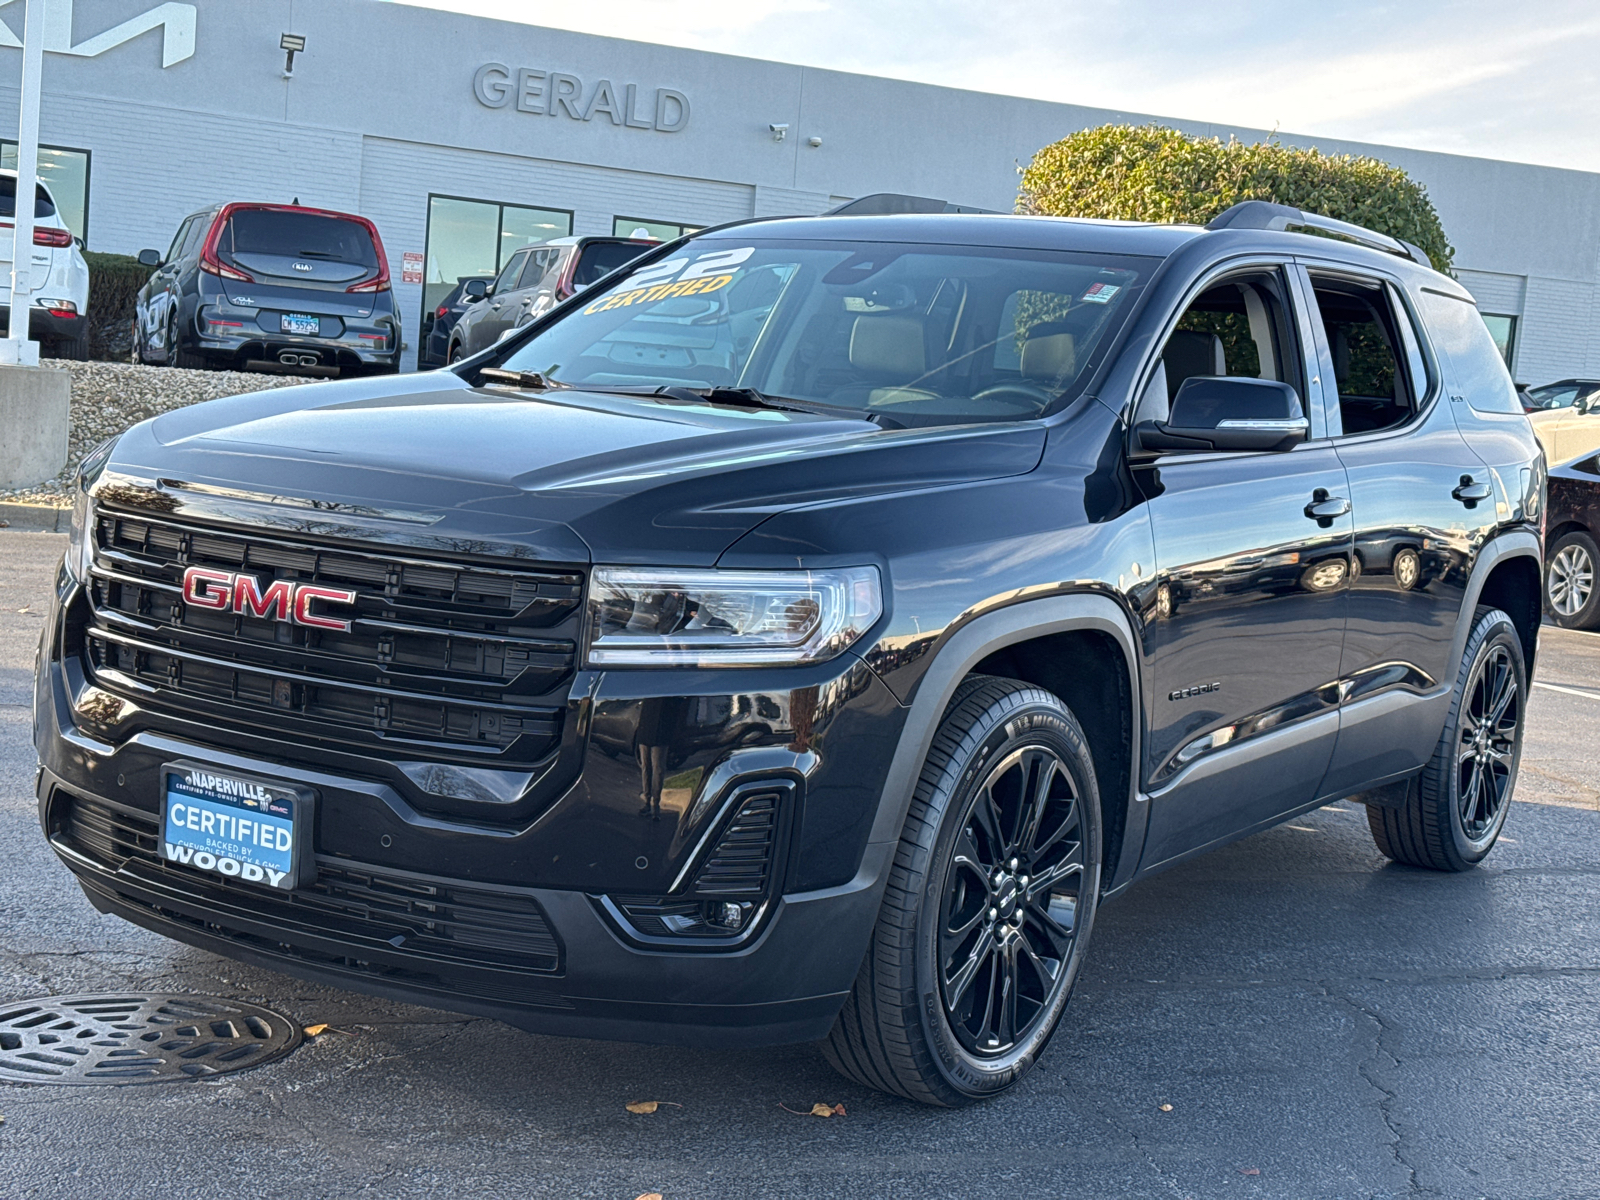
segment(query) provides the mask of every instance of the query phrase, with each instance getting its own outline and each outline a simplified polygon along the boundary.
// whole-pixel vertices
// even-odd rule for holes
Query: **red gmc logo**
[[[351,621],[314,613],[311,608],[313,601],[350,604],[358,597],[356,591],[276,580],[263,591],[258,580],[252,575],[191,566],[185,570],[183,578],[183,598],[186,605],[286,622],[314,628],[349,632]]]

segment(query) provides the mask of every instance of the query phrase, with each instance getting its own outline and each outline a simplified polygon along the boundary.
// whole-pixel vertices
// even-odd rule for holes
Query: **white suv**
[[[59,358],[82,360],[88,357],[87,307],[89,286],[87,265],[75,238],[61,217],[46,185],[39,183],[36,192],[32,277],[33,287],[30,300],[30,336],[39,341],[44,352]],[[16,171],[0,169],[0,280],[10,277],[16,197]],[[0,306],[0,314],[9,315],[9,295]]]

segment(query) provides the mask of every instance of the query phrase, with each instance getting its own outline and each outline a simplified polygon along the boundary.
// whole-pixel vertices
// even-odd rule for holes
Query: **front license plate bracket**
[[[162,766],[160,855],[165,862],[180,863],[212,875],[285,892],[314,881],[316,873],[313,839],[316,793],[312,788],[195,761],[180,760]]]

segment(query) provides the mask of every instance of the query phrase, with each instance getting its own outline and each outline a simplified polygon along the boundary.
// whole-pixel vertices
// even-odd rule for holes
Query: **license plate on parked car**
[[[318,335],[320,331],[320,319],[314,315],[291,314],[281,314],[281,332],[299,335],[314,336]]]
[[[170,862],[184,864],[203,871],[285,891],[297,886],[304,865],[314,863],[309,845],[313,796],[311,789],[214,770],[202,764],[176,762],[163,767],[162,857]]]

